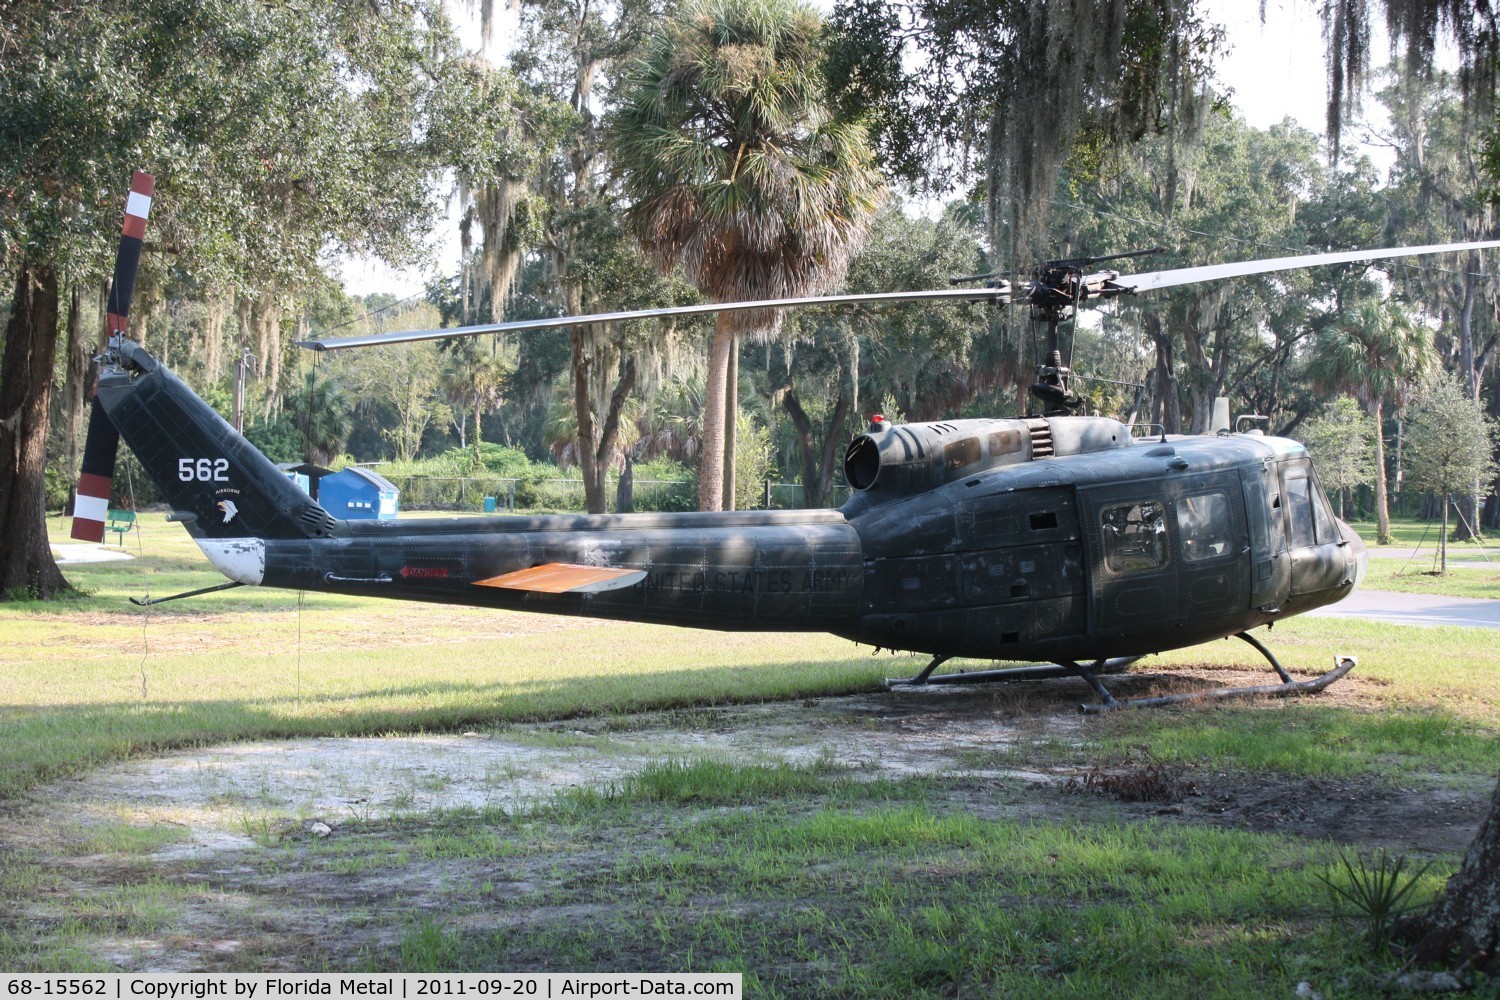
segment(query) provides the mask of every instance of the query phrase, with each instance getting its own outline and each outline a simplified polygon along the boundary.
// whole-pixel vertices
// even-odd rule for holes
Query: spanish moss
[[[1488,120],[1493,108],[1500,57],[1500,11],[1492,0],[1382,0],[1393,58],[1408,82],[1433,78],[1435,54],[1441,41],[1453,43],[1459,58],[1458,81],[1470,122]],[[1331,153],[1337,162],[1342,128],[1358,107],[1358,97],[1364,89],[1370,68],[1370,0],[1324,0],[1323,9],[1327,55],[1329,94],[1327,124]]]

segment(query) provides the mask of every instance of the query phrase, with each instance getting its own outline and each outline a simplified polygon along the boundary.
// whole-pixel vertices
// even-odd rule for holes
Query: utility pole
[[[244,410],[245,384],[248,371],[253,369],[256,359],[250,352],[247,346],[242,346],[240,357],[235,361],[235,373],[233,387],[232,422],[237,432],[243,434],[244,426]]]

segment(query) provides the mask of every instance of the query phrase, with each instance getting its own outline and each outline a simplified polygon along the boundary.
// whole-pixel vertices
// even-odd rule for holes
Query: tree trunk
[[[76,281],[71,289],[67,328],[67,337],[63,391],[61,395],[60,420],[63,431],[64,471],[69,483],[68,497],[64,511],[65,516],[72,516],[76,492],[76,482],[79,469],[79,446],[92,350],[92,343],[83,333],[81,290]]]
[[[1166,433],[1181,433],[1181,415],[1177,381],[1174,370],[1173,347],[1170,336],[1159,319],[1148,317],[1145,326],[1155,345],[1155,397],[1153,401],[1152,422],[1160,425]]]
[[[850,394],[850,410],[857,415],[860,413],[860,344],[858,336],[850,336],[849,341],[850,345],[849,372]],[[1500,389],[1497,389],[1496,400],[1500,405]]]
[[[1375,490],[1377,521],[1377,542],[1381,545],[1387,545],[1391,543],[1387,477],[1383,431],[1383,401],[1377,393],[1373,398],[1371,410],[1376,429],[1375,444],[1376,483]]]
[[[628,358],[609,400],[602,425],[596,419],[591,403],[591,383],[596,359],[589,356],[582,328],[574,327],[572,337],[572,366],[575,416],[578,426],[578,443],[587,512],[594,514],[607,513],[607,482],[608,460],[619,432],[619,419],[626,399],[633,388],[636,376],[634,358]]]
[[[1459,359],[1464,388],[1469,398],[1477,403],[1479,397],[1479,374],[1476,370],[1475,361],[1476,356],[1472,322],[1477,280],[1480,264],[1477,251],[1471,251],[1465,268],[1463,298],[1459,316]]]
[[[1402,411],[1399,407],[1396,419],[1396,444],[1394,490],[1394,498],[1399,503],[1403,488],[1404,476],[1404,417]]]
[[[819,477],[813,433],[811,422],[792,388],[788,388],[782,398],[782,404],[793,425],[797,445],[801,476],[803,507],[810,509],[822,506],[821,499],[816,493]]]
[[[1478,404],[1481,376],[1476,369],[1476,356],[1472,320],[1479,264],[1478,252],[1471,250],[1465,267],[1463,301],[1459,316],[1459,365],[1466,393],[1471,400]],[[1466,541],[1475,537],[1477,501],[1477,495],[1461,494],[1454,502],[1460,517],[1454,536],[1455,541]],[[1475,482],[1475,494],[1479,492],[1480,484]]]
[[[483,471],[481,428],[482,408],[476,393],[474,412],[473,441],[474,469],[477,475]]]
[[[1445,493],[1443,499],[1442,522],[1442,530],[1440,536],[1440,575],[1446,575],[1446,549],[1448,540],[1449,522],[1448,514],[1451,501],[1451,494]]]
[[[577,424],[579,457],[585,495],[586,510],[593,514],[605,513],[606,500],[601,477],[597,475],[597,435],[590,395],[592,359],[587,351],[585,328],[576,326],[571,329],[571,365],[574,411]]]
[[[824,441],[821,465],[817,487],[818,507],[827,506],[834,473],[837,450],[844,442],[845,437],[844,426],[853,404],[849,396],[841,387],[840,395],[835,406]]]
[[[1497,474],[1489,485],[1487,501],[1484,509],[1483,522],[1486,527],[1500,529],[1500,441],[1496,441],[1494,452],[1497,462]],[[1490,416],[1500,421],[1500,378],[1496,378],[1493,382],[1488,410]]]
[[[1146,385],[1143,383],[1137,387],[1131,404],[1121,417],[1122,422],[1128,427],[1132,427],[1139,422],[1139,418],[1145,397]]]
[[[597,478],[596,490],[602,498],[607,489],[607,474],[612,454],[619,436],[620,420],[624,404],[633,389],[637,375],[634,357],[627,357],[622,365],[621,374],[610,396],[595,452],[594,466]],[[590,513],[604,513],[603,509]]]
[[[705,391],[705,403],[700,454],[699,487],[699,508],[704,511],[722,510],[724,477],[726,380],[729,356],[734,340],[727,315],[722,313],[716,324],[711,349]]]
[[[625,455],[625,461],[624,468],[617,484],[616,497],[616,513],[634,513],[633,496],[633,456],[628,450]]]
[[[805,509],[819,509],[827,506],[833,477],[835,454],[852,403],[846,388],[842,384],[820,448],[816,441],[812,422],[801,405],[794,388],[788,388],[783,395],[783,408],[791,419],[795,432],[802,483],[802,504]]]
[[[1212,413],[1212,399],[1204,388],[1193,384],[1189,389],[1189,399],[1192,411],[1192,415],[1189,433],[1196,435],[1206,434],[1209,430]]]
[[[58,333],[58,284],[55,270],[49,266],[24,265],[19,267],[0,369],[0,599],[31,597],[45,599],[71,589],[57,566],[48,546],[45,516],[45,455],[51,381]]]
[[[724,435],[723,510],[730,511],[736,509],[736,466],[738,407],[738,366],[740,343],[738,335],[734,335],[731,343],[726,376],[725,420]]]
[[[1489,810],[1466,854],[1459,871],[1450,878],[1443,896],[1431,910],[1402,920],[1397,929],[1397,938],[1413,946],[1409,956],[1419,964],[1467,965],[1476,970],[1495,972],[1500,966],[1496,953],[1500,946],[1500,784],[1496,785]]]
[[[1268,430],[1278,425],[1280,414],[1280,389],[1283,371],[1287,359],[1290,353],[1290,347],[1283,349],[1280,341],[1280,334],[1277,333],[1277,346],[1272,355],[1272,372],[1269,393],[1269,403],[1266,409],[1267,420],[1266,425]]]
[[[1461,494],[1453,498],[1453,506],[1458,518],[1453,530],[1453,540],[1459,542],[1472,540],[1478,537],[1477,506],[1477,495]]]

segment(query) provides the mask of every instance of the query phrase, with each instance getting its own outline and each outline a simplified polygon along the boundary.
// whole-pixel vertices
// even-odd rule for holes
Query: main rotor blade
[[[918,302],[987,301],[997,304],[1024,303],[1039,289],[1032,281],[1018,287],[1003,281],[995,287],[852,294],[714,303],[523,320],[449,328],[381,333],[361,336],[296,341],[297,346],[319,351],[452,339],[494,333],[551,329],[599,323],[756,310],[856,304],[894,304]],[[1119,276],[1110,271],[1089,278],[1111,279],[1114,284],[1140,292],[1214,280],[1314,266],[1499,247],[1500,240],[1292,256]]]
[[[549,329],[586,324],[754,310],[868,303],[879,304],[931,301],[994,301],[1009,303],[1012,290],[1007,282],[997,287],[854,294],[716,303],[513,321],[462,327],[382,333],[350,337],[297,341],[297,346],[319,351],[429,341],[514,331]]]
[[[1116,284],[1141,292],[1215,280],[1316,266],[1499,247],[1500,241],[1473,242],[1377,249],[1282,257],[1127,275],[1115,279]]]

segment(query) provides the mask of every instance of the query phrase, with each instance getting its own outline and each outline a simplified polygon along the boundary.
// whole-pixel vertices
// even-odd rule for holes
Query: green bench
[[[118,536],[117,544],[123,547],[123,535],[135,527],[136,514],[132,511],[110,509],[107,513],[106,532],[115,532]]]

